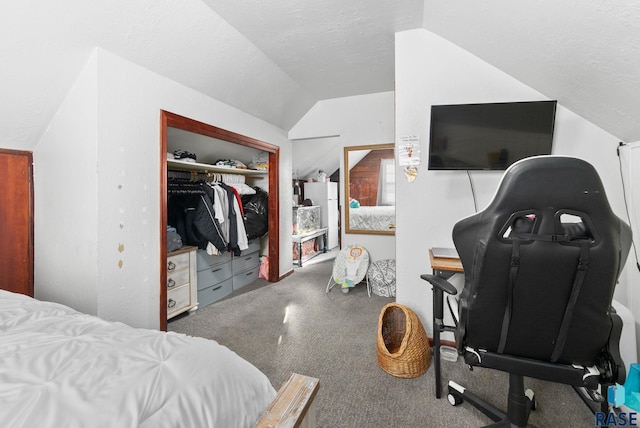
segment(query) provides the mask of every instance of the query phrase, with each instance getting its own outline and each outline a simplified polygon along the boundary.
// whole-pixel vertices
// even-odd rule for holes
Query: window
[[[382,206],[391,206],[395,205],[395,178],[394,159],[381,159],[380,168],[378,192],[378,201],[377,205]]]

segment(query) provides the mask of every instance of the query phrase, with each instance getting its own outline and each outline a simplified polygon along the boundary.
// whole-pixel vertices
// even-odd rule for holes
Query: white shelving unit
[[[233,174],[237,174],[259,178],[263,178],[268,175],[268,171],[249,169],[217,166],[213,165],[194,162],[188,162],[172,159],[167,159],[167,165],[168,169],[173,170],[187,171],[209,173]]]

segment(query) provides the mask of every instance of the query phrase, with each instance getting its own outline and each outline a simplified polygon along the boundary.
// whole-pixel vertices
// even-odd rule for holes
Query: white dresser
[[[197,280],[196,261],[197,247],[191,246],[186,246],[167,255],[167,320],[186,311],[197,309],[198,304],[197,299]]]

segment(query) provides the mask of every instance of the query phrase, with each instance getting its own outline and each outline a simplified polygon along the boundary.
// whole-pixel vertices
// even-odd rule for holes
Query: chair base
[[[460,404],[465,401],[472,405],[483,413],[496,423],[486,426],[489,427],[511,427],[516,428],[534,427],[528,423],[529,413],[536,408],[535,396],[531,390],[524,391],[523,375],[509,374],[509,390],[508,409],[507,414],[503,411],[469,391],[465,388],[454,382],[450,381],[448,385],[448,399],[450,403],[455,406]]]

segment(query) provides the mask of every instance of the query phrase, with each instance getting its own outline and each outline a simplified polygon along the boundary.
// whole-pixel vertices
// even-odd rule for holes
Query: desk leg
[[[453,331],[452,327],[446,327],[444,323],[444,294],[443,290],[432,286],[433,294],[433,299],[432,303],[433,307],[433,349],[434,353],[433,357],[434,363],[434,372],[436,387],[436,398],[441,398],[441,369],[440,338],[441,333],[445,331]],[[438,270],[433,270],[433,274],[447,280],[456,273],[453,272]]]

